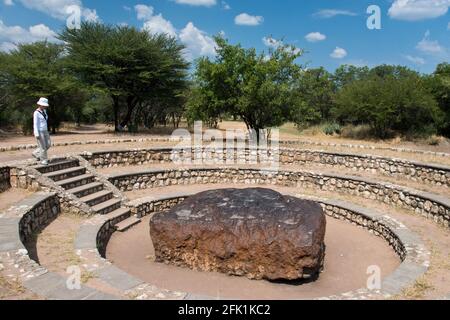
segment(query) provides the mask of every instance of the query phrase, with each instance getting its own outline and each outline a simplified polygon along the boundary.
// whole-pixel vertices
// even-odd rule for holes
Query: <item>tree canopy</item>
[[[67,67],[67,62],[63,45],[44,42],[37,42],[32,44],[23,44],[8,54],[1,54],[0,59],[0,76],[2,103],[8,104],[8,109],[1,111],[6,112],[18,122],[22,123],[26,133],[30,130],[32,114],[38,98],[44,95],[50,99],[52,106],[49,110],[51,120],[49,124],[54,133],[58,127],[60,122],[65,116],[70,108],[82,102],[84,98],[80,84]]]
[[[191,107],[202,110],[204,116],[217,118],[222,115],[227,114],[238,117],[244,121],[248,129],[255,130],[258,140],[260,130],[281,125],[289,119],[291,107],[295,101],[290,93],[301,72],[301,67],[293,62],[302,55],[302,51],[288,45],[281,45],[267,53],[263,52],[258,54],[254,48],[246,49],[239,45],[232,45],[221,36],[215,36],[217,55],[213,60],[209,58],[202,58],[198,60],[195,75],[196,85],[195,89],[194,102]],[[202,112],[191,111],[191,114],[201,116]]]
[[[120,131],[131,122],[137,107],[156,97],[163,99],[179,95],[187,86],[186,78],[189,65],[183,58],[183,51],[184,47],[173,38],[165,34],[154,35],[128,26],[112,26],[99,23],[90,23],[84,22],[79,29],[65,29],[59,37],[65,42],[71,69],[85,82],[107,94],[113,101],[114,122],[116,131]]]

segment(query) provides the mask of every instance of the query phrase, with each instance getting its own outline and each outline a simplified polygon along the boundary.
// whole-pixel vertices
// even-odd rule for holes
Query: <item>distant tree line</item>
[[[385,138],[394,134],[413,136],[429,136],[435,134],[450,135],[450,64],[443,62],[432,75],[422,75],[403,66],[382,65],[373,68],[342,65],[332,74],[323,68],[309,69],[295,64],[295,60],[302,55],[301,51],[288,46],[281,46],[271,51],[269,55],[257,55],[254,49],[244,49],[239,45],[233,46],[220,37],[216,39],[218,50],[215,59],[203,58],[198,61],[187,115],[192,119],[201,119],[208,122],[212,125],[227,117],[240,118],[252,129],[270,128],[288,122],[294,122],[300,128],[328,122],[327,133],[339,132],[344,125],[365,125],[369,127],[372,135],[379,138]]]
[[[204,57],[197,60],[190,78],[190,65],[184,58],[184,47],[176,39],[164,34],[156,35],[128,26],[115,26],[98,23],[83,23],[80,29],[65,29],[59,36],[60,44],[44,42],[20,45],[9,53],[0,53],[0,127],[20,125],[25,133],[31,132],[33,105],[41,95],[48,97],[53,105],[50,109],[51,130],[56,133],[62,121],[81,123],[112,123],[116,131],[135,130],[140,126],[148,128],[169,124],[177,127],[184,118],[190,123],[201,119],[213,128],[225,119],[240,120],[256,132],[292,122],[300,128],[327,123],[326,133],[338,133],[344,125],[363,125],[369,127],[374,137],[385,138],[393,134],[427,136],[438,134],[450,136],[450,63],[441,63],[431,75],[420,74],[403,66],[382,65],[372,68],[343,65],[332,74],[323,68],[308,69],[296,61],[304,52],[290,45],[280,44],[268,52],[258,53],[255,48],[246,49],[239,45],[233,45],[220,35],[215,38],[217,55],[213,58]]]

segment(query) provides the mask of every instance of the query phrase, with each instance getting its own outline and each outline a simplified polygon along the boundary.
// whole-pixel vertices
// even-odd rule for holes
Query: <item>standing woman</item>
[[[51,146],[51,141],[50,136],[48,130],[48,115],[46,110],[49,106],[48,98],[41,98],[37,103],[38,107],[33,116],[33,127],[34,135],[37,140],[38,148],[33,152],[33,156],[39,160],[40,160],[42,165],[48,165],[48,157],[47,152]]]

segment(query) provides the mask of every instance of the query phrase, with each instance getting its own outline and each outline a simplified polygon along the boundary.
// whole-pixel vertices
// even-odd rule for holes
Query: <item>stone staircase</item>
[[[32,167],[45,177],[51,179],[58,186],[77,197],[79,200],[87,205],[98,215],[109,215],[124,218],[121,222],[116,225],[116,229],[122,232],[141,222],[141,220],[131,216],[131,212],[129,208],[124,207],[121,200],[115,197],[113,191],[107,190],[104,184],[96,179],[95,175],[87,171],[86,167],[80,166],[80,162],[76,159],[58,159],[53,161],[47,166],[38,166]]]

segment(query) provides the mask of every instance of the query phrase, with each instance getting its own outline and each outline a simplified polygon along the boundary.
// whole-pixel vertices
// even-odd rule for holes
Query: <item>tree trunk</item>
[[[122,128],[123,128],[129,124],[131,120],[133,112],[137,104],[137,103],[133,97],[128,97],[127,100],[127,113],[124,119],[120,124]]]
[[[120,98],[116,97],[111,98],[113,99],[114,117],[115,132],[119,132],[121,131],[119,127],[119,99]]]

